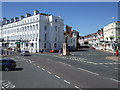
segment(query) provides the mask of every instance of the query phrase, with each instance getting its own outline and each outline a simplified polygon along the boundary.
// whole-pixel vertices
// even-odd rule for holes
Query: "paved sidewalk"
[[[120,61],[120,56],[109,56],[105,58],[109,60]]]

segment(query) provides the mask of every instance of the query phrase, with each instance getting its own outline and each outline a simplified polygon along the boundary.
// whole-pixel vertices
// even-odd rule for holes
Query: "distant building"
[[[72,30],[72,28],[73,27],[66,25],[66,31],[64,32],[64,36],[67,37],[67,41],[69,49],[71,49],[72,50],[77,48],[77,41],[79,36],[79,32],[75,30]]]
[[[79,42],[81,46],[92,46],[96,48],[97,49],[103,49],[104,36],[103,33],[103,28],[94,33],[86,35],[87,36],[80,36],[79,38]]]
[[[35,10],[34,13],[34,15],[27,13],[26,16],[21,16],[18,18],[19,17],[12,18],[9,20],[8,20],[5,18],[3,18],[2,25],[0,29],[0,34],[1,34],[0,38],[4,38],[4,44],[5,47],[9,47],[24,50],[29,50],[31,52],[38,52],[42,49],[47,50],[53,49],[57,49],[62,48],[63,44],[64,34],[63,36],[64,30],[64,23],[63,19],[59,16],[55,16],[48,14],[43,13],[39,13],[39,11]]]
[[[87,36],[80,36],[79,38],[79,42],[81,46],[88,45],[93,46],[97,49],[109,51],[114,51],[118,49],[118,46],[120,46],[120,21],[118,21],[113,23],[112,23],[108,25],[94,33],[86,35]]]

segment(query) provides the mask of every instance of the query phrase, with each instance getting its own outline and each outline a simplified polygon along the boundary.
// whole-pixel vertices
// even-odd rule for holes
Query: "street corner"
[[[109,56],[105,58],[108,60],[120,61],[119,60],[119,56]]]

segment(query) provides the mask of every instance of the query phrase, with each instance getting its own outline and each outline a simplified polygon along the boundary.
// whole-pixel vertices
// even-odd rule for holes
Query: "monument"
[[[67,40],[67,35],[65,38],[65,42],[63,44],[63,55],[69,55],[70,53],[69,52]]]

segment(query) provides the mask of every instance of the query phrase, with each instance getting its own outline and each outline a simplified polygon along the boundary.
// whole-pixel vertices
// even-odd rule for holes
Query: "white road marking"
[[[23,60],[25,60],[24,57]]]
[[[120,82],[120,81],[112,78],[109,79],[112,80],[116,82]]]
[[[100,64],[104,64],[102,63],[97,63]]]
[[[108,64],[112,64],[114,63],[110,63]]]
[[[48,59],[46,60],[50,60],[52,59]]]
[[[68,66],[70,66],[72,65],[61,62],[57,62]]]
[[[15,88],[15,85],[14,85],[9,81],[4,80],[0,82],[1,85],[2,83],[2,88]]]
[[[95,62],[91,63],[97,65],[99,63],[93,63]]]
[[[50,71],[47,71],[47,73],[52,74]]]
[[[46,71],[44,70],[46,69],[42,68],[43,71]]]
[[[68,66],[71,66],[69,63]]]
[[[93,63],[88,61],[87,61],[87,63]]]
[[[113,68],[116,69],[118,70],[118,68]]]
[[[107,64],[109,63],[105,63],[103,64]]]
[[[79,89],[79,87],[77,86],[74,87]]]
[[[40,68],[40,66],[36,66],[39,68]]]
[[[108,67],[110,66],[103,65],[103,66]]]
[[[31,62],[33,61],[29,60],[30,63],[33,63]]]
[[[32,64],[35,65],[37,64]]]
[[[54,76],[60,79],[60,77],[56,75]]]
[[[66,80],[63,81],[66,82],[68,84],[69,84],[71,83]]]
[[[88,72],[92,74],[99,75],[98,73],[95,73],[84,69],[80,68],[77,69]]]

